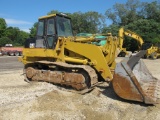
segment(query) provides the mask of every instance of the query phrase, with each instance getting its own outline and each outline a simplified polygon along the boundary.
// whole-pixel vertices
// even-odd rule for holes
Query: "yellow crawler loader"
[[[144,64],[140,59],[145,53],[144,49],[135,56],[128,58],[117,64],[115,61],[117,52],[117,48],[118,42],[117,37],[113,37],[110,33],[106,38],[106,44],[103,46],[99,46],[90,43],[95,42],[100,39],[94,37],[90,37],[86,38],[78,37],[73,36],[71,21],[71,19],[65,15],[57,14],[53,14],[45,16],[39,18],[37,30],[37,34],[35,39],[27,39],[23,51],[23,56],[18,59],[23,62],[24,66],[24,70],[25,80],[29,82],[32,81],[44,81],[65,86],[69,86],[83,94],[91,90],[100,83],[105,82],[112,82],[114,90],[118,96],[125,99],[130,100],[143,102],[147,104],[154,104],[158,103],[159,96],[158,93],[160,83],[157,79],[153,77],[147,69]]]

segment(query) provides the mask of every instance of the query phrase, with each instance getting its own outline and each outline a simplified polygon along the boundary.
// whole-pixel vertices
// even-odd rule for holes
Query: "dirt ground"
[[[60,120],[160,120],[160,105],[158,104],[154,106],[152,105],[146,105],[142,103],[136,102],[131,102],[123,100],[116,96],[112,88],[110,87],[99,88],[99,87],[95,88],[92,92],[82,95],[76,93],[68,92],[65,88],[48,83],[42,82],[38,82],[26,83],[23,79],[22,70],[23,66],[21,63],[17,62],[17,58],[4,58],[0,57],[0,120]],[[156,60],[143,60],[152,74],[160,80],[160,68],[159,70],[160,63],[160,59]],[[123,58],[117,58],[116,61],[118,62]]]

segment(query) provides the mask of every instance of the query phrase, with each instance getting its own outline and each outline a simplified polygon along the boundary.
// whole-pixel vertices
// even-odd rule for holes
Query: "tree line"
[[[5,19],[1,18],[0,19],[0,46],[4,46],[6,44],[13,44],[13,46],[23,46],[25,39],[27,39],[29,37],[29,33],[25,32],[21,30],[17,27],[7,27],[7,25]]]
[[[118,32],[120,27],[125,27],[123,28],[128,29],[138,34],[143,38],[145,42],[149,42],[154,43],[160,42],[160,3],[156,0],[152,2],[142,2],[139,0],[128,0],[127,2],[123,4],[119,3],[115,3],[112,7],[106,10],[104,14],[96,12],[97,11],[90,11],[83,13],[82,12],[66,13],[65,14],[71,18],[72,22],[73,31],[75,35],[78,33],[84,32],[89,33],[105,33],[110,32],[114,35],[118,36]],[[36,34],[36,30],[37,22],[30,28],[30,32],[29,34],[19,30],[18,28],[8,27],[6,27],[6,25],[1,24],[1,21],[5,22],[4,21],[2,17],[0,20],[0,45],[2,41],[10,41],[10,40],[16,45],[23,45],[26,38],[26,37],[30,36],[34,37]],[[124,45],[127,49],[132,51],[136,50],[138,46],[136,41],[131,39],[132,38],[125,37]],[[47,13],[48,15],[54,13],[63,13],[65,12],[54,10],[51,11]],[[111,24],[106,23],[110,19],[111,23]]]

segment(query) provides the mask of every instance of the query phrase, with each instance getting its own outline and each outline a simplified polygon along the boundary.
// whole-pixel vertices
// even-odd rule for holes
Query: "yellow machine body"
[[[147,50],[145,57],[147,58],[156,59],[160,57],[160,44],[156,44],[158,45],[153,45],[148,49]]]

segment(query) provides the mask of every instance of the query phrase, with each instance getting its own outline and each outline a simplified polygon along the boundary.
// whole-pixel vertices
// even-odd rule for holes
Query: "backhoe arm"
[[[120,27],[119,34],[119,47],[122,48],[124,39],[124,35],[132,38],[136,40],[139,44],[139,49],[140,49],[144,42],[145,41],[141,38],[143,37],[141,37],[137,34],[129,30],[127,30],[125,31],[123,27],[121,29]]]

